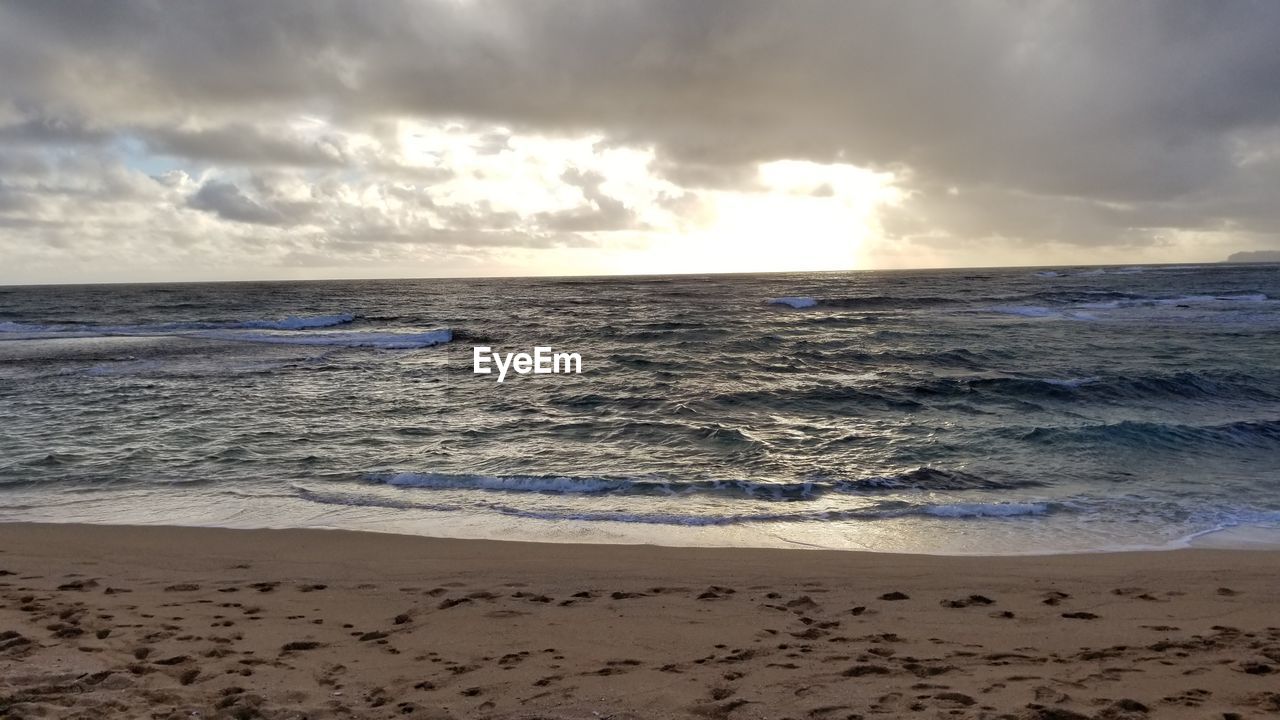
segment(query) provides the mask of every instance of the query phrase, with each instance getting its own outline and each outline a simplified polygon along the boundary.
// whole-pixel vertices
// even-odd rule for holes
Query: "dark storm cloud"
[[[227,220],[244,223],[267,225],[283,225],[286,221],[284,215],[273,209],[264,206],[248,196],[237,185],[227,182],[207,181],[189,199],[188,204],[191,208],[210,212]]]
[[[7,124],[0,124],[0,145],[18,146],[57,145],[95,145],[108,141],[113,134],[104,130],[90,128],[81,121],[73,119],[44,117],[29,117]]]
[[[756,162],[792,157],[896,170],[920,200],[907,215],[886,220],[904,236],[903,224],[956,236],[990,235],[1096,244],[1129,241],[1135,228],[1247,227],[1273,235],[1280,221],[1269,193],[1249,186],[1247,180],[1276,180],[1280,93],[1280,3],[1260,0],[1086,2],[771,2],[724,0],[444,2],[378,1],[61,2],[10,1],[0,11],[0,69],[13,107],[38,110],[39,122],[21,118],[7,131],[13,142],[63,142],[114,128],[135,130],[153,152],[245,165],[341,166],[352,161],[342,144],[273,135],[264,130],[301,113],[326,117],[338,127],[365,127],[401,115],[501,123],[515,131],[600,132],[611,142],[654,146],[658,171],[686,187],[745,186]],[[587,194],[597,184],[580,186],[594,209],[542,220],[553,229],[589,228],[629,223],[628,211],[606,196]],[[212,213],[269,221],[220,185],[202,201]],[[1247,167],[1241,157],[1260,154],[1265,158]],[[505,137],[493,136],[492,150],[505,148]],[[205,131],[184,130],[194,118]]]
[[[157,154],[178,156],[192,159],[234,163],[244,165],[273,165],[338,167],[351,162],[340,138],[325,138],[310,140],[287,136],[274,136],[256,127],[242,123],[235,123],[213,129],[187,130],[160,127],[134,131],[135,135],[145,142],[149,150]]]

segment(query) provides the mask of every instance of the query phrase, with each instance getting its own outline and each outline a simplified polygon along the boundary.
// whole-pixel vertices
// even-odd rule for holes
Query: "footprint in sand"
[[[192,583],[182,583],[168,586],[164,588],[164,592],[191,592],[200,590],[202,586]]]
[[[972,606],[985,606],[994,604],[994,601],[982,595],[976,594],[971,594],[967,598],[956,600],[944,600],[939,603],[943,608],[966,608]]]
[[[1053,606],[1059,605],[1062,601],[1071,597],[1069,594],[1058,591],[1050,591],[1043,596],[1042,603],[1046,605]]]

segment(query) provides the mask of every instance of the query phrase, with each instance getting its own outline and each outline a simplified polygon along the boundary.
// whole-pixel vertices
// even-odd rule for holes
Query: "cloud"
[[[535,219],[538,225],[554,231],[567,232],[595,232],[634,229],[638,219],[623,203],[603,192],[600,187],[607,180],[603,174],[597,171],[586,171],[576,168],[568,168],[560,179],[580,190],[587,206],[541,214]]]
[[[197,130],[161,127],[135,130],[134,134],[144,142],[150,151],[157,154],[179,156],[183,158],[249,166],[305,166],[338,167],[354,163],[341,136],[309,139],[285,135],[272,135],[260,128],[242,123],[235,123],[224,126]]]
[[[188,205],[195,209],[210,212],[224,219],[237,222],[266,225],[283,225],[286,219],[282,214],[259,204],[247,196],[235,184],[210,180],[203,184],[198,191],[189,198]]]
[[[318,185],[340,178],[346,187],[409,184],[422,202],[406,202],[388,187],[370,194],[400,204],[372,224],[366,203],[350,200],[290,210],[226,180],[205,181],[183,206],[229,222],[279,228],[307,226],[342,234],[364,226],[469,231],[477,248],[490,241],[485,232],[522,232],[526,238],[640,230],[651,224],[644,207],[610,189],[610,175],[584,156],[544,174],[545,208],[514,208],[444,197],[459,173],[483,173],[493,188],[495,170],[474,157],[514,158],[521,137],[596,137],[600,146],[651,152],[650,173],[671,185],[665,202],[701,191],[756,191],[758,165],[781,159],[848,164],[893,174],[906,199],[880,212],[887,240],[978,248],[993,237],[1022,247],[1142,248],[1171,233],[1236,232],[1253,244],[1280,244],[1272,189],[1280,176],[1280,52],[1280,3],[1136,0],[1123,3],[852,3],[816,0],[798,6],[757,0],[600,0],[587,10],[570,0],[504,2],[283,0],[161,4],[140,0],[107,3],[18,0],[0,7],[0,149],[115,148],[136,165],[176,163],[195,176],[211,168],[222,178],[275,169],[303,172]],[[405,121],[442,127],[450,122],[475,134],[468,156],[427,155],[415,162],[398,129]]]

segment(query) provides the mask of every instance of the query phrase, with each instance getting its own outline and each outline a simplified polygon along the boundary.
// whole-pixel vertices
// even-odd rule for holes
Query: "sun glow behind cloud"
[[[781,160],[758,165],[754,183],[734,190],[680,187],[656,172],[654,149],[619,146],[594,135],[573,138],[518,134],[502,127],[475,128],[456,123],[432,124],[402,121],[398,139],[404,165],[449,174],[422,192],[443,223],[451,209],[478,209],[504,215],[512,226],[529,233],[552,232],[556,227],[573,228],[588,244],[565,243],[534,253],[516,253],[518,267],[549,273],[665,273],[851,269],[863,266],[863,243],[874,230],[877,207],[902,200],[890,174],[872,172],[850,165]]]
[[[856,269],[865,265],[866,241],[876,235],[878,208],[903,199],[890,174],[872,172],[846,164],[827,164],[788,160],[759,164],[754,188],[738,190],[704,190],[696,193],[701,209],[687,222],[652,235],[644,251],[627,258],[633,272],[746,272]]]
[[[881,203],[897,201],[891,175],[874,173],[846,164],[821,164],[798,161],[776,161],[758,166],[759,192],[719,192],[713,197],[715,220],[709,229],[693,237],[704,241],[702,247],[715,253],[722,269],[747,271],[778,270],[831,270],[856,269],[862,265],[864,244],[873,231],[875,210]]]

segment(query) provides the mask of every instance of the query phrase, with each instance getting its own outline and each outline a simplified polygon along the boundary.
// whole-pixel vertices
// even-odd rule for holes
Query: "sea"
[[[1036,554],[1184,547],[1206,541],[1267,543],[1280,537],[1280,265],[1077,267],[778,274],[516,279],[438,279],[2,287],[0,291],[0,521],[334,528],[453,537],[596,543],[819,548],[943,554]],[[581,373],[476,374],[473,365],[477,346],[503,353],[531,352],[538,346],[581,355]]]

